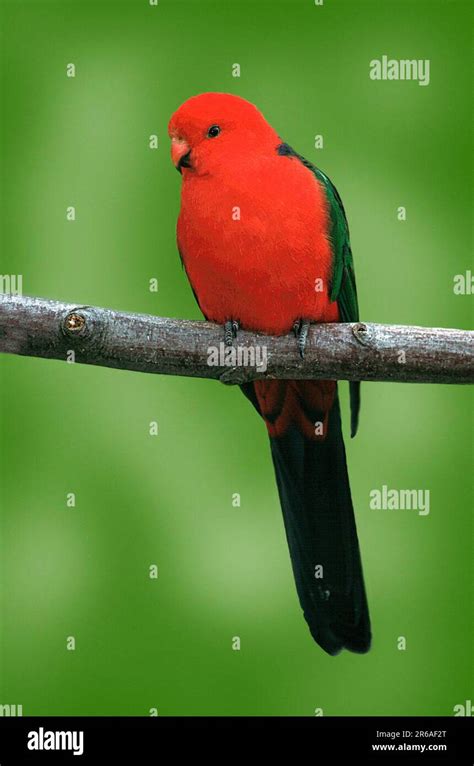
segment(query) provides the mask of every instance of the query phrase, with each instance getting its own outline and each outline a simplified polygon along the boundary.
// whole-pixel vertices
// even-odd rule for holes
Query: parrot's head
[[[242,98],[234,95],[219,93],[206,93],[191,98],[182,104],[172,116],[169,123],[168,129],[171,140],[171,155],[173,163],[185,179],[189,175],[207,175],[212,174],[225,167],[229,160],[244,160],[245,156],[250,157],[267,149],[273,151],[281,141],[277,134],[254,105]]]

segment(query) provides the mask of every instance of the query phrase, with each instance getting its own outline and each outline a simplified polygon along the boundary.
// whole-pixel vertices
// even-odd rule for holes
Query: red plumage
[[[183,168],[181,207],[177,229],[178,243],[189,279],[197,295],[201,309],[209,319],[222,324],[229,319],[238,320],[243,328],[270,334],[283,334],[290,331],[295,320],[302,318],[317,322],[338,321],[337,303],[330,303],[328,292],[332,263],[332,253],[328,235],[328,211],[324,191],[311,172],[300,163],[283,159],[275,152],[282,140],[254,106],[240,98],[223,94],[205,94],[188,100],[173,116],[169,124],[170,135],[185,141],[191,149],[192,168]],[[215,140],[205,138],[208,127],[218,121],[222,134]]]

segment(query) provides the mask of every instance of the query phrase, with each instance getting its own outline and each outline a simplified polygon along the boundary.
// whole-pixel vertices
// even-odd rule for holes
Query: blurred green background
[[[373,650],[367,655],[326,656],[311,640],[296,597],[264,426],[240,392],[209,381],[161,377],[4,355],[1,360],[2,574],[0,704],[22,704],[24,714],[147,714],[156,707],[160,715],[313,715],[316,707],[328,715],[452,715],[454,705],[472,698],[471,394],[467,387],[365,383],[360,434],[347,448],[374,633]],[[168,117],[188,96],[211,90],[234,92],[256,103],[283,138],[327,172],[338,187],[348,213],[357,272],[362,320],[470,328],[472,296],[453,295],[453,277],[468,270],[471,253],[470,2],[326,1],[319,7],[311,0],[232,2],[183,1],[59,2],[2,2],[2,274],[22,274],[24,294],[174,317],[200,317],[175,249],[175,222],[179,207],[180,178],[169,161]],[[369,61],[382,57],[431,59],[431,83],[370,81]],[[431,490],[431,512],[369,510],[369,491],[382,486]],[[76,222],[65,220],[69,205],[76,206]],[[158,437],[149,436],[149,421],[158,421]],[[75,63],[76,78],[66,78],[66,64]],[[158,150],[148,148],[149,135],[158,134]],[[76,493],[76,508],[65,505],[68,492]],[[324,135],[324,149],[313,148],[316,134]],[[397,207],[406,206],[407,220],[397,221]],[[397,650],[397,637],[406,636],[407,651]],[[68,635],[76,638],[76,651],[65,649]],[[232,651],[232,636],[241,637],[241,651]],[[153,276],[159,280],[158,294],[148,291]],[[158,565],[158,579],[147,576],[150,564]],[[342,383],[345,419],[347,424],[347,385]],[[241,78],[231,76],[234,62],[241,64]],[[241,493],[241,508],[231,505],[235,492]]]

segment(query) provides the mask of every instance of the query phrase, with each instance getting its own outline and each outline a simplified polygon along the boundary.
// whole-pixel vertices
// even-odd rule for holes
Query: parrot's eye
[[[214,125],[210,126],[207,132],[207,137],[210,138],[214,138],[218,136],[221,130],[219,126],[217,125]]]

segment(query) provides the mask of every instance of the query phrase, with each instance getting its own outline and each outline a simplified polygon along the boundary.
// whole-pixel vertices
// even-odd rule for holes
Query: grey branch
[[[332,379],[464,384],[474,382],[474,331],[363,323],[314,325],[310,328],[304,361],[298,354],[296,338],[292,335],[277,337],[240,331],[231,348],[224,346],[224,328],[208,322],[180,320],[12,295],[1,295],[0,300],[0,352],[69,361],[135,371],[216,379],[226,383],[241,383],[255,379]]]

